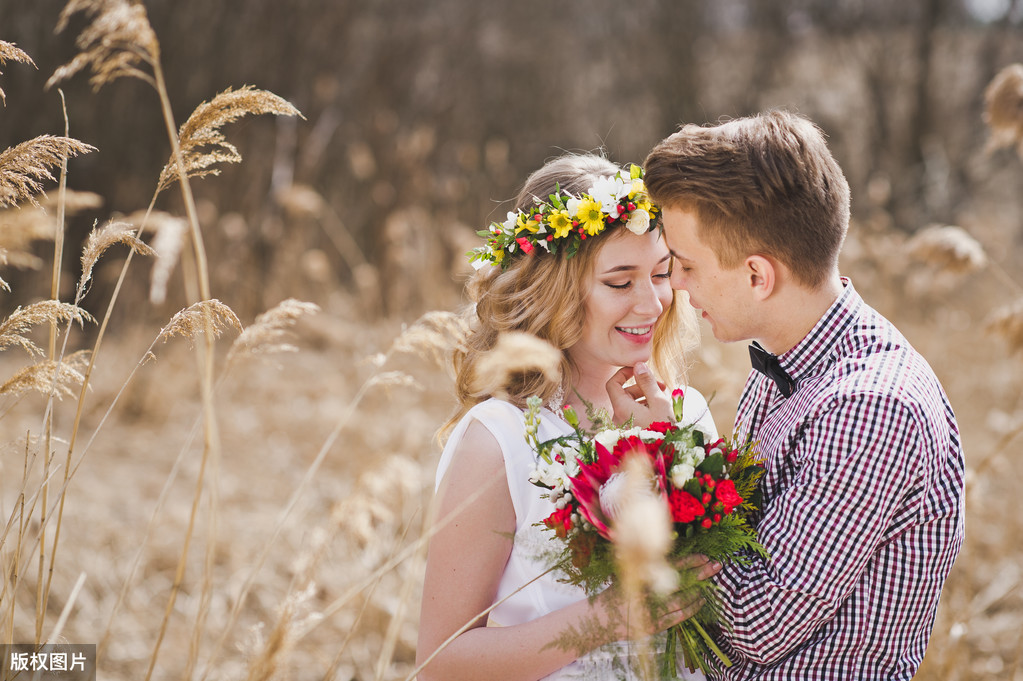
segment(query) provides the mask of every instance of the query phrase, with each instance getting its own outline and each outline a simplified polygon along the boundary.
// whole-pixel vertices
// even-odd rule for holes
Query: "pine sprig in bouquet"
[[[767,557],[749,521],[760,505],[758,484],[763,472],[760,459],[751,441],[738,444],[722,438],[712,442],[696,424],[681,425],[683,392],[677,389],[672,395],[675,422],[657,422],[646,427],[600,428],[593,434],[583,429],[575,412],[568,406],[563,412],[574,433],[542,442],[536,437],[541,401],[531,397],[526,414],[527,440],[539,457],[529,482],[548,490],[556,510],[542,522],[560,544],[553,556],[564,582],[582,587],[593,597],[619,576],[621,566],[616,559],[616,522],[628,502],[625,462],[638,455],[650,473],[649,491],[661,500],[673,527],[670,549],[663,559],[674,566],[687,556],[702,554],[720,563],[746,563],[754,553]],[[673,592],[704,598],[705,604],[696,615],[669,629],[660,670],[665,678],[675,678],[677,652],[688,669],[708,671],[711,655],[726,667],[732,664],[706,631],[719,627],[719,610],[713,583],[696,581],[688,570],[675,570],[667,588],[651,588],[644,597],[652,613]]]

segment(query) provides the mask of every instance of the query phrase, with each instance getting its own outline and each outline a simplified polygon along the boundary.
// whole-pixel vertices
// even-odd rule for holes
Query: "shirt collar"
[[[849,278],[841,277],[843,291],[807,335],[795,346],[778,357],[781,366],[796,381],[814,374],[823,361],[831,352],[838,341],[853,322],[863,303]]]

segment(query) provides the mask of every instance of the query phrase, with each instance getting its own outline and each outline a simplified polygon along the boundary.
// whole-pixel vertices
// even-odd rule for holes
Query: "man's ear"
[[[770,259],[762,255],[751,255],[746,258],[744,265],[747,282],[753,295],[756,300],[765,300],[774,292],[778,282],[777,277],[778,273],[776,264]]]

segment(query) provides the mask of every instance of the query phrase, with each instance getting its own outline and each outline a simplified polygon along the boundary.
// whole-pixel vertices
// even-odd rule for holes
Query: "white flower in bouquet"
[[[615,429],[599,431],[594,437],[595,442],[603,446],[609,451],[611,451],[621,437],[626,437],[625,431],[620,431]]]
[[[695,466],[688,463],[677,463],[670,469],[671,483],[675,489],[682,489],[687,482],[693,478],[695,471]]]
[[[600,507],[604,514],[609,520],[613,521],[617,518],[622,507],[624,505],[628,482],[624,473],[620,472],[616,472],[610,476],[606,482],[601,486],[598,492]]]

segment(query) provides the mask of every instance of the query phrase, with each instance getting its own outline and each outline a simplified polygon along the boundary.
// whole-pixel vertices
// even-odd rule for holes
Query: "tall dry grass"
[[[71,0],[62,16],[87,15],[77,57],[54,75],[53,83],[87,70],[96,88],[123,76],[146,82],[160,101],[171,150],[148,208],[98,227],[87,245],[71,301],[58,300],[59,286],[0,320],[0,520],[0,563],[6,577],[0,594],[0,638],[5,642],[63,640],[98,643],[102,678],[405,679],[414,674],[417,602],[425,557],[436,429],[454,409],[450,380],[441,364],[464,330],[456,316],[436,312],[405,329],[393,320],[367,321],[361,311],[379,297],[376,276],[332,207],[300,186],[280,189],[277,199],[293,219],[317,219],[351,267],[365,272],[361,294],[336,297],[326,314],[291,298],[246,325],[210,291],[200,207],[190,198],[189,183],[241,159],[220,128],[246,114],[298,115],[282,98],[248,88],[223,90],[177,127],[161,72],[159,44],[140,3],[121,1]],[[1009,356],[1023,345],[1023,293],[991,230],[937,227],[908,238],[876,221],[859,224],[843,264],[868,299],[896,321],[936,366],[961,415],[970,465],[968,543],[949,581],[920,679],[1020,678],[1023,671],[1020,524],[1010,509],[1023,488],[1015,462],[1023,424],[1019,360]],[[65,135],[24,143],[0,154],[1,249],[8,267],[45,266],[37,242],[59,240],[64,214],[97,201],[70,192],[47,198],[38,192],[61,179],[66,158],[92,149]],[[165,300],[177,268],[188,305],[157,328],[110,325],[134,256],[153,259],[152,296]],[[720,425],[726,426],[747,369],[742,350],[707,342],[693,381],[708,393],[718,392],[713,406]],[[113,292],[94,321],[80,306],[104,262],[119,272]],[[1011,116],[1011,91],[992,95],[991,123],[1017,145],[1021,121]],[[178,184],[184,216],[157,211],[159,198]],[[0,67],[30,65],[30,57],[0,42]],[[1000,396],[996,406],[976,395],[978,382]],[[1001,340],[987,345],[981,327],[986,323]],[[62,259],[57,249],[50,264],[57,279]],[[1011,71],[1002,81],[1019,88]]]

